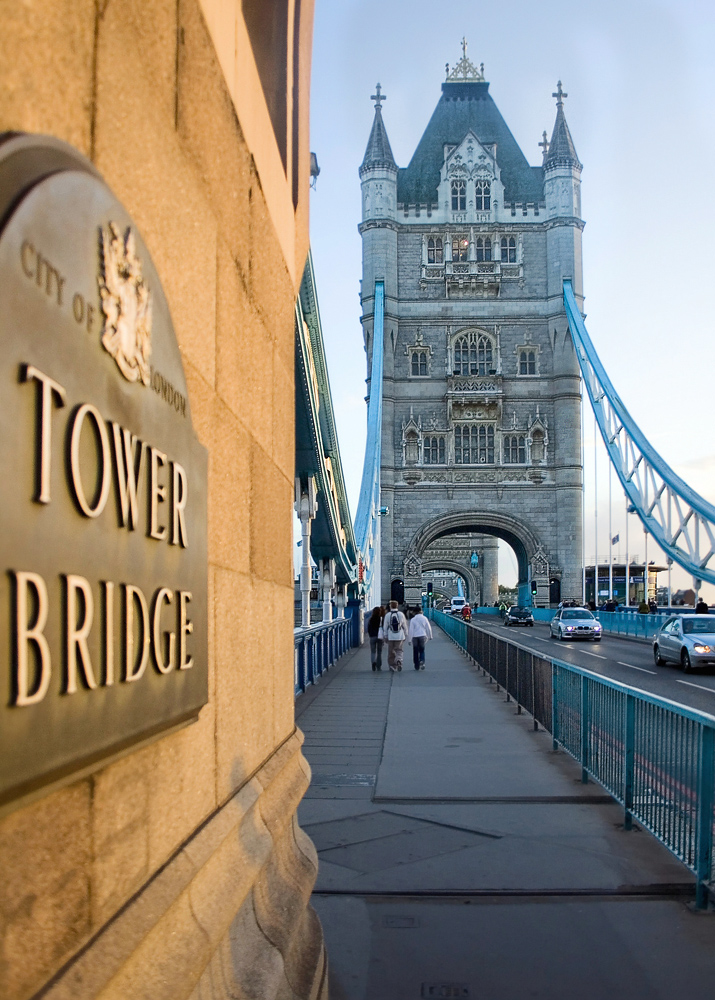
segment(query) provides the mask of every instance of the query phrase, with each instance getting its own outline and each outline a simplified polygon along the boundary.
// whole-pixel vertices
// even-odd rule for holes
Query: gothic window
[[[487,375],[494,371],[495,366],[493,345],[491,339],[483,334],[472,333],[458,337],[454,344],[453,373],[457,375]]]
[[[469,242],[468,238],[465,236],[457,236],[452,239],[452,258],[454,262],[465,262],[468,260]]]
[[[514,237],[507,238],[503,237],[501,240],[501,263],[516,263],[516,241]]]
[[[428,372],[427,359],[427,355],[426,351],[413,351],[411,357],[411,372],[412,376],[427,376]]]
[[[477,211],[489,211],[491,204],[491,194],[490,183],[487,181],[477,181],[475,187],[475,206]]]
[[[423,447],[423,464],[445,464],[445,438],[442,436],[434,436],[432,437],[425,437]]]
[[[519,358],[519,375],[536,375],[536,353],[532,350],[526,349],[520,351]]]
[[[524,436],[512,435],[504,438],[504,464],[525,464],[526,460],[526,444]]]
[[[428,241],[428,264],[441,264],[443,261],[443,244],[441,238],[432,238],[430,237]]]
[[[476,242],[476,257],[477,261],[492,261],[492,243],[489,237],[483,239],[479,237]]]
[[[462,180],[453,180],[451,183],[451,191],[452,211],[466,211],[466,181]]]
[[[494,464],[494,425],[459,425],[455,427],[455,464]]]

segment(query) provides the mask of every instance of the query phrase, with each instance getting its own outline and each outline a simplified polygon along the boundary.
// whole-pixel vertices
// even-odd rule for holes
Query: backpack
[[[392,632],[397,633],[401,631],[400,621],[397,613],[393,611],[390,618],[389,629]]]

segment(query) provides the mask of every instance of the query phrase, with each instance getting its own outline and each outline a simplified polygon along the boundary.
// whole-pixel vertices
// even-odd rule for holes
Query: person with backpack
[[[383,632],[382,623],[385,609],[382,607],[375,607],[367,624],[367,630],[370,642],[372,671],[381,671],[382,667]]]
[[[404,642],[408,634],[408,628],[407,621],[403,613],[399,611],[397,601],[391,600],[386,614],[383,620],[383,630],[384,638],[387,642],[388,652],[387,660],[389,668],[393,671],[402,671],[403,650]]]
[[[432,638],[431,624],[420,610],[410,619],[408,631],[408,639],[412,645],[413,657],[413,663],[415,670],[425,669],[425,646],[427,641]]]

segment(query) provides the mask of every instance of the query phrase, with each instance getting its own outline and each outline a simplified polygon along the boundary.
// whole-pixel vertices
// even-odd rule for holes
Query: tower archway
[[[507,542],[515,553],[518,571],[518,600],[520,604],[532,604],[531,583],[538,588],[537,593],[543,594],[543,603],[548,603],[549,580],[559,573],[558,568],[551,565],[548,555],[540,539],[527,524],[503,512],[462,510],[449,512],[424,522],[411,538],[405,557],[405,599],[409,602],[419,598],[421,591],[421,574],[429,557],[427,551],[431,544],[442,537],[474,532],[497,537]],[[465,567],[460,567],[459,572],[464,575]]]

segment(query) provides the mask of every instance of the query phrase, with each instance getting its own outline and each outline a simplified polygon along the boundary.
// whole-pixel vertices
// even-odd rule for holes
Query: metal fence
[[[715,891],[714,845],[715,799],[715,717],[685,707],[552,658],[541,656],[515,642],[430,608],[429,617],[449,635],[506,694],[506,698],[533,716],[535,729],[539,724],[552,735],[554,748],[561,747],[581,764],[583,782],[592,777],[624,806],[624,826],[630,830],[634,819],[657,837],[696,876],[696,907],[707,908],[709,896]]]
[[[327,622],[294,629],[294,676],[296,697],[305,691],[307,687],[316,682],[324,672],[334,665],[347,650],[353,646],[354,625],[350,616]]]

